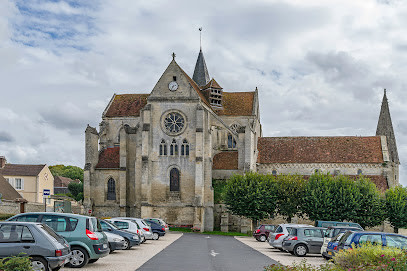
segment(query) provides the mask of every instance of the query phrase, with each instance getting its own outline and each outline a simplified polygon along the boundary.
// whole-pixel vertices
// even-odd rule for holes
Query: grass
[[[207,231],[202,233],[200,232],[194,232],[191,228],[181,227],[170,227],[170,231],[185,232],[193,232],[199,234],[213,235],[232,236],[251,236],[251,234],[246,234],[238,232],[230,232],[212,231]]]

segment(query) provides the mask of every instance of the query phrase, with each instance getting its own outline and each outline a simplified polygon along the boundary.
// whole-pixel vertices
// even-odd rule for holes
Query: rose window
[[[172,112],[168,114],[167,115],[164,120],[164,124],[163,122],[166,131],[173,134],[179,133],[183,130],[185,126],[185,122],[184,117],[180,114],[176,112]]]

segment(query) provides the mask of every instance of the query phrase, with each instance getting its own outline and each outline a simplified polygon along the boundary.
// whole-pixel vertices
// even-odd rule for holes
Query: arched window
[[[170,191],[179,191],[180,189],[180,173],[178,169],[176,168],[172,168],[170,172]]]
[[[170,154],[171,156],[176,155],[178,155],[178,146],[175,139],[173,139],[171,144],[170,147]]]
[[[107,200],[116,200],[116,195],[115,180],[112,178],[111,177],[108,181],[107,198]]]
[[[359,175],[363,174],[363,172],[360,168],[359,170],[358,168],[357,175]]]
[[[185,139],[184,139],[182,144],[181,147],[181,156],[189,156],[189,144],[187,140]]]
[[[277,175],[277,171],[276,170],[272,170],[272,175],[276,176]]]
[[[167,145],[164,139],[163,139],[160,144],[159,154],[162,155],[166,156],[167,154]]]
[[[236,148],[236,141],[231,134],[228,134],[228,148],[230,149],[232,149]]]

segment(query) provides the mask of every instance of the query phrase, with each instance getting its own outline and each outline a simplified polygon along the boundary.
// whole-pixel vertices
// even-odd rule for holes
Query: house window
[[[172,168],[170,172],[170,191],[179,191],[180,189],[180,173],[178,169],[176,168]]]
[[[159,153],[161,155],[162,155],[166,156],[167,154],[167,145],[164,139],[163,139],[160,144]]]
[[[189,156],[189,144],[187,140],[185,139],[184,139],[182,144],[181,147],[181,155],[184,156]]]
[[[176,139],[173,139],[171,144],[170,147],[170,154],[171,156],[176,155],[178,155],[178,146],[175,140]]]
[[[277,171],[276,170],[272,170],[272,175],[276,176],[277,175]]]
[[[15,189],[18,190],[23,190],[24,188],[24,182],[22,178],[15,178]]]
[[[5,178],[8,183],[13,186],[13,179],[11,178]]]
[[[231,134],[228,134],[228,148],[230,149],[232,149],[236,148],[236,141]]]
[[[107,200],[116,200],[116,195],[115,180],[112,178],[111,177],[108,181],[107,198]]]
[[[359,175],[363,174],[363,172],[360,168],[359,170],[358,168],[357,175]]]

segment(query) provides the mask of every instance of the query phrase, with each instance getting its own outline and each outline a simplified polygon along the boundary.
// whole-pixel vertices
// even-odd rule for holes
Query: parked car
[[[166,232],[169,231],[169,227],[167,223],[163,220],[159,218],[146,218],[143,220],[148,221],[152,221],[157,223],[165,227],[165,230]]]
[[[407,248],[407,237],[402,235],[392,233],[378,232],[365,232],[347,231],[342,237],[339,242],[338,246],[338,250],[352,248],[352,245],[360,246],[366,243],[371,243],[375,245],[394,247],[405,249]]]
[[[315,253],[320,253],[320,250],[323,243],[323,238],[326,228],[316,227],[293,227],[289,230],[289,234],[284,239],[282,243],[282,248],[290,253],[299,257],[303,257],[308,253],[314,254]]]
[[[46,271],[52,270],[53,271],[59,270],[62,266],[68,262],[71,256],[70,246],[65,239],[58,235],[50,228],[46,225],[33,222],[0,222],[0,258],[15,256],[22,252],[29,256],[31,256],[32,266],[35,271],[39,270]]]
[[[112,219],[106,219],[106,221],[108,221],[112,223],[116,226],[121,230],[125,230],[134,234],[138,234],[140,237],[141,243],[144,243],[146,239],[143,232],[140,227],[135,221],[114,218]]]
[[[345,233],[346,232],[342,232],[340,233],[331,239],[327,246],[326,251],[322,252],[322,255],[324,259],[328,260],[332,258],[338,250],[339,241],[341,238]]]
[[[92,217],[74,214],[64,213],[40,212],[34,213],[25,213],[14,216],[7,221],[27,221],[44,223],[50,227],[61,236],[67,240],[71,247],[72,255],[71,259],[66,265],[70,267],[80,268],[89,263],[96,262],[99,258],[107,256],[109,253],[108,241],[106,236],[102,230],[100,224],[96,218]]]
[[[145,239],[152,240],[153,238],[153,233],[150,227],[144,220],[140,218],[126,217],[117,217],[118,219],[131,220],[135,222],[139,225],[141,231],[143,232]]]
[[[350,227],[359,228],[360,230],[364,230],[363,229],[358,223],[348,222],[329,221],[323,221],[317,220],[315,223],[315,227],[330,227],[335,226]]]
[[[127,248],[125,239],[119,235],[108,232],[105,232],[106,235],[108,240],[110,252],[108,253],[112,253],[115,250],[123,250]]]
[[[253,236],[257,241],[264,242],[266,241],[268,237],[270,232],[273,232],[276,228],[278,226],[269,224],[264,224],[259,226],[258,226],[254,232],[253,230]]]
[[[119,229],[118,227],[109,221],[103,220],[98,221],[100,222],[102,229],[106,234],[108,232],[119,235],[125,239],[125,248],[123,249],[130,249],[131,247],[139,245],[141,241],[141,238],[139,234],[124,230]]]
[[[166,231],[165,232],[165,227],[159,224],[152,221],[146,220],[145,222],[149,225],[153,234],[153,240],[157,240],[161,237],[165,235]]]
[[[363,231],[363,229],[359,229],[358,227],[340,226],[330,226],[332,227],[328,227],[325,233],[322,247],[320,253],[322,254],[327,251],[326,250],[329,242],[336,236],[341,233],[343,233],[349,230],[359,231]]]
[[[310,225],[300,224],[289,223],[291,224],[281,224],[277,226],[276,230],[272,233],[269,234],[269,236],[268,241],[269,245],[282,251],[283,251],[282,244],[283,240],[287,235],[288,237],[289,230],[293,227],[314,227]]]

